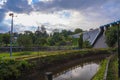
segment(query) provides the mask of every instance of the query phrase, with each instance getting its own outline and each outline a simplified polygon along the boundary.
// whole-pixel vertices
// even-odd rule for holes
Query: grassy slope
[[[70,54],[74,53],[72,54],[77,53],[78,53],[82,55],[82,54],[86,54],[99,53],[106,53],[106,51],[109,53],[107,49],[99,49],[101,50],[93,49],[87,49],[83,50],[68,50],[54,51],[46,51],[32,52],[24,52],[26,51],[22,52],[13,52],[12,57],[12,58],[19,59],[27,59],[41,57],[45,56],[58,55]],[[10,54],[9,56],[9,53],[0,53],[0,58],[9,58]]]
[[[118,80],[118,61],[117,63],[118,59],[117,56],[114,56],[110,61],[108,71],[107,80]]]
[[[102,61],[100,65],[100,67],[98,71],[92,80],[103,80],[104,73],[106,68],[107,63],[107,59],[106,59]]]

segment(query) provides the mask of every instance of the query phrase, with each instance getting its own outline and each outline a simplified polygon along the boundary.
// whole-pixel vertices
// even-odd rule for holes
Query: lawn
[[[67,50],[53,51],[41,51],[37,52],[29,51],[17,52],[13,52],[12,54],[12,58],[15,59],[28,59],[40,57],[46,56],[57,55],[64,54],[62,55],[67,54],[68,54],[72,53],[70,54],[74,53],[78,53],[82,55],[83,54],[91,54],[92,52],[95,53],[99,52],[100,53],[106,53],[103,51],[109,51],[106,49],[97,50],[95,49],[85,49],[81,50]],[[10,53],[8,52],[3,52],[5,53],[0,53],[0,58],[10,58]]]
[[[64,54],[72,52],[78,52],[78,50],[64,50],[60,51],[42,51],[36,52],[30,51],[32,52],[28,51],[18,52],[13,52],[12,54],[12,58],[18,59],[22,59],[33,58],[47,56],[56,55],[60,54]],[[10,53],[6,52],[2,53],[0,53],[0,58],[10,58]],[[81,52],[82,52],[82,51],[81,50]]]

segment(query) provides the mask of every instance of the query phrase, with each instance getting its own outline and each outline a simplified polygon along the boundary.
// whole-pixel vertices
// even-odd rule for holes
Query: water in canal
[[[95,75],[98,70],[99,66],[99,63],[97,63],[91,62],[93,63],[88,63],[81,65],[76,66],[68,69],[60,72],[54,75],[54,79],[52,80],[91,80],[91,78]]]

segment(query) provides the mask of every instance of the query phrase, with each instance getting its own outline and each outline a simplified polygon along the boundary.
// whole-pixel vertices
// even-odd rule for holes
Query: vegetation
[[[84,41],[83,44],[83,48],[92,48],[92,46],[89,41]]]
[[[76,28],[74,32],[74,34],[77,34],[83,32],[83,30],[79,28]]]
[[[49,35],[47,32],[45,27],[43,26],[39,27],[38,28],[34,33],[31,31],[24,31],[24,33],[19,33],[21,34],[15,33],[13,33],[13,40],[12,40],[14,43],[13,47],[14,46],[16,46],[28,48],[32,47],[45,46],[78,46],[78,43],[75,42],[73,38],[70,37],[70,35],[76,34],[82,32],[83,30],[78,28],[73,31],[73,32],[69,30],[64,30],[60,31],[57,29],[53,30],[53,32]],[[0,34],[0,39],[1,37],[0,42],[1,45],[0,46],[9,46],[10,40],[10,34],[8,33],[4,34]]]
[[[20,46],[28,47],[32,46],[32,40],[30,36],[28,35],[23,34],[25,35],[20,35],[17,40],[17,41]]]
[[[28,51],[20,52],[14,52],[12,56],[13,56],[14,59],[29,59],[39,57],[51,56],[56,55],[62,55],[66,54],[69,55],[69,53],[75,55],[76,55],[76,53],[81,55],[86,54],[94,54],[98,53],[102,54],[109,53],[111,52],[107,49],[100,49],[102,50],[96,49],[86,49],[84,50],[69,50],[55,51],[49,51],[51,52],[46,51],[32,52]],[[9,53],[1,53],[0,56],[2,58],[9,58],[10,54],[9,56]]]
[[[115,46],[116,43],[117,42],[117,26],[113,26],[108,29],[105,34],[106,34],[106,42],[108,44],[109,47],[112,47]],[[119,30],[120,31],[120,30]],[[120,33],[120,32],[119,33]]]
[[[118,59],[116,54],[115,56],[111,58],[108,69],[107,80],[118,80]]]
[[[32,66],[32,64],[31,64],[26,61],[22,60],[23,61],[18,61],[11,59],[0,59],[0,80],[15,80],[19,78],[21,76],[23,72],[29,70]]]
[[[92,48],[92,47],[89,41],[86,41],[88,40],[83,41],[83,34],[81,34],[78,40],[78,45],[80,49],[85,48]]]
[[[92,80],[103,80],[105,69],[106,71],[107,60],[106,59],[102,61],[100,65],[100,67],[98,71],[95,76],[94,76]]]
[[[7,46],[10,42],[10,35],[8,34],[3,34],[2,37],[2,39],[1,39],[4,44],[7,44],[4,46]]]
[[[79,40],[78,39],[79,47],[81,50],[83,47],[83,34],[81,34]]]
[[[92,55],[103,54],[109,54],[110,52],[106,49],[97,50],[97,49],[88,49],[84,50],[72,50],[60,51],[56,51],[46,52],[48,51],[42,52],[19,52],[13,53],[13,58],[11,59],[6,56],[9,56],[9,54],[5,53],[7,54],[3,53],[3,55],[1,52],[0,57],[1,57],[0,60],[0,73],[1,71],[0,76],[1,74],[0,79],[3,80],[17,80],[17,78],[19,78],[23,73],[28,71],[28,70],[30,71],[33,67],[32,63],[31,62],[35,61],[39,60],[39,68],[44,68],[51,64],[57,64],[62,63],[66,61],[72,60],[83,57]],[[38,63],[36,61],[33,65],[37,67]],[[27,61],[24,60],[26,59]]]

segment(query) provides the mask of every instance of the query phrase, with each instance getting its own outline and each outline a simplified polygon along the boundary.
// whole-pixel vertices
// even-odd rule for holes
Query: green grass
[[[117,56],[114,56],[110,61],[109,65],[108,70],[107,80],[118,80],[118,60]]]
[[[99,69],[95,76],[94,76],[92,80],[103,80],[105,70],[106,70],[107,61],[109,60],[106,59],[102,61],[100,65]]]
[[[62,55],[67,54],[71,55],[69,54],[75,54],[75,53],[83,55],[86,54],[99,53],[105,53],[109,51],[106,49],[100,49],[102,50],[94,49],[84,49],[82,50],[68,50],[54,51],[44,51],[34,52],[30,51],[32,52],[28,51],[18,52],[13,52],[12,57],[12,58],[19,59],[28,59],[40,57],[47,56],[56,55],[60,55],[61,54]],[[0,53],[0,58],[10,58],[10,54],[8,53]]]

